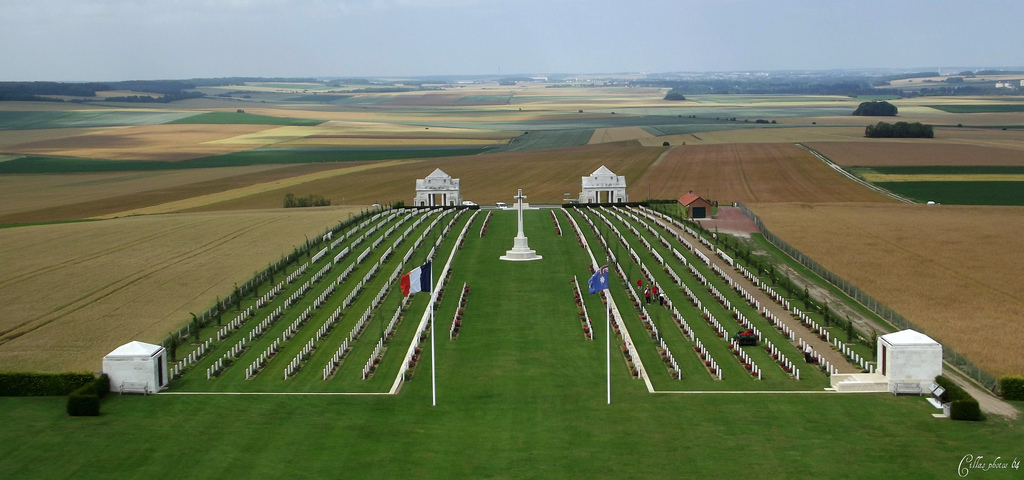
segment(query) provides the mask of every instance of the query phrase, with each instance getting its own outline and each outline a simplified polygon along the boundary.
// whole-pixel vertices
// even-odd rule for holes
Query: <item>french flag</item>
[[[430,292],[432,283],[431,271],[431,261],[427,262],[402,276],[400,282],[400,287],[404,297],[408,297],[409,295],[421,292]]]

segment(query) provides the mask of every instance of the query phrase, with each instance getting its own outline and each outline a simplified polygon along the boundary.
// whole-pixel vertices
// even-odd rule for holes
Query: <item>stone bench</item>
[[[922,395],[922,390],[919,383],[895,383],[893,387],[892,393],[895,395],[907,394],[908,395]]]
[[[130,393],[143,393],[145,396],[152,392],[148,382],[129,382],[125,381],[121,383],[119,389],[119,393],[123,394],[127,392]]]

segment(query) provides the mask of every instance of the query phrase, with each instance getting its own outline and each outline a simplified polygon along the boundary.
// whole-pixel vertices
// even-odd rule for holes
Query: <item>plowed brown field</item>
[[[1024,207],[989,207],[900,205],[847,205],[759,204],[752,207],[772,232],[913,322],[935,339],[969,358],[980,367],[996,375],[1024,373],[1024,337],[1019,328],[1020,312],[1024,311],[1024,258],[1019,251],[1020,233],[1024,231]]]
[[[858,142],[812,143],[806,144],[821,153],[837,164],[844,166],[1017,166],[1024,165],[1024,135],[1020,140],[1019,148],[994,147],[945,143],[934,143]]]
[[[149,172],[128,172],[57,175],[0,175],[0,224],[11,223],[48,222],[93,217],[195,197],[256,184],[340,168],[337,163],[288,166],[273,165]]]
[[[133,217],[97,222],[0,229],[0,263],[4,270],[0,282],[0,371],[30,371],[99,370],[103,355],[129,340],[158,342],[188,321],[189,312],[202,312],[222,296],[288,251],[298,240],[320,234],[358,208],[326,207],[287,210]]]
[[[845,178],[805,151],[791,144],[739,144],[735,145],[690,145],[675,147],[642,176],[638,182],[631,183],[630,194],[645,192],[649,184],[651,198],[677,198],[691,190],[721,203],[739,202],[750,203],[799,202],[889,202],[893,201]]]
[[[361,204],[384,203],[402,199],[410,205],[415,195],[415,180],[426,177],[437,167],[460,180],[463,198],[479,203],[509,202],[517,188],[523,188],[531,203],[562,203],[569,192],[572,198],[577,198],[581,188],[581,177],[589,175],[603,164],[619,175],[627,176],[627,185],[634,184],[664,149],[642,147],[633,142],[589,146],[420,160],[410,164],[351,173],[339,178],[314,181],[298,186],[272,191],[198,208],[190,211],[209,211],[254,208],[271,208],[279,206],[285,193],[291,192],[301,197],[315,192],[331,199],[333,204]],[[646,189],[634,188],[629,191],[629,195],[646,195]]]

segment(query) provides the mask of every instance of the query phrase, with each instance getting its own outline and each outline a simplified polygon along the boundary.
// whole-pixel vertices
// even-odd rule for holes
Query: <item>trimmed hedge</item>
[[[979,402],[958,385],[951,380],[941,375],[935,378],[937,384],[946,390],[940,398],[943,403],[950,403],[950,418],[953,420],[977,421],[984,420],[984,416],[981,412]]]
[[[1002,397],[1007,400],[1024,400],[1024,377],[1020,376],[1005,376],[999,379],[999,392]]]
[[[23,372],[5,372],[0,374],[0,396],[65,396],[79,388],[94,381],[96,377],[91,373],[45,373]]]
[[[110,390],[109,377],[105,374],[103,374],[72,392],[68,397],[67,412],[70,416],[98,416],[100,413],[100,400],[108,395]]]

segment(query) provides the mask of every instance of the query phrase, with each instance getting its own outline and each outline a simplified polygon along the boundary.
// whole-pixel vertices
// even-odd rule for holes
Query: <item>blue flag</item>
[[[606,265],[599,268],[588,281],[589,291],[590,294],[594,294],[601,290],[609,289],[609,270],[607,265]]]

